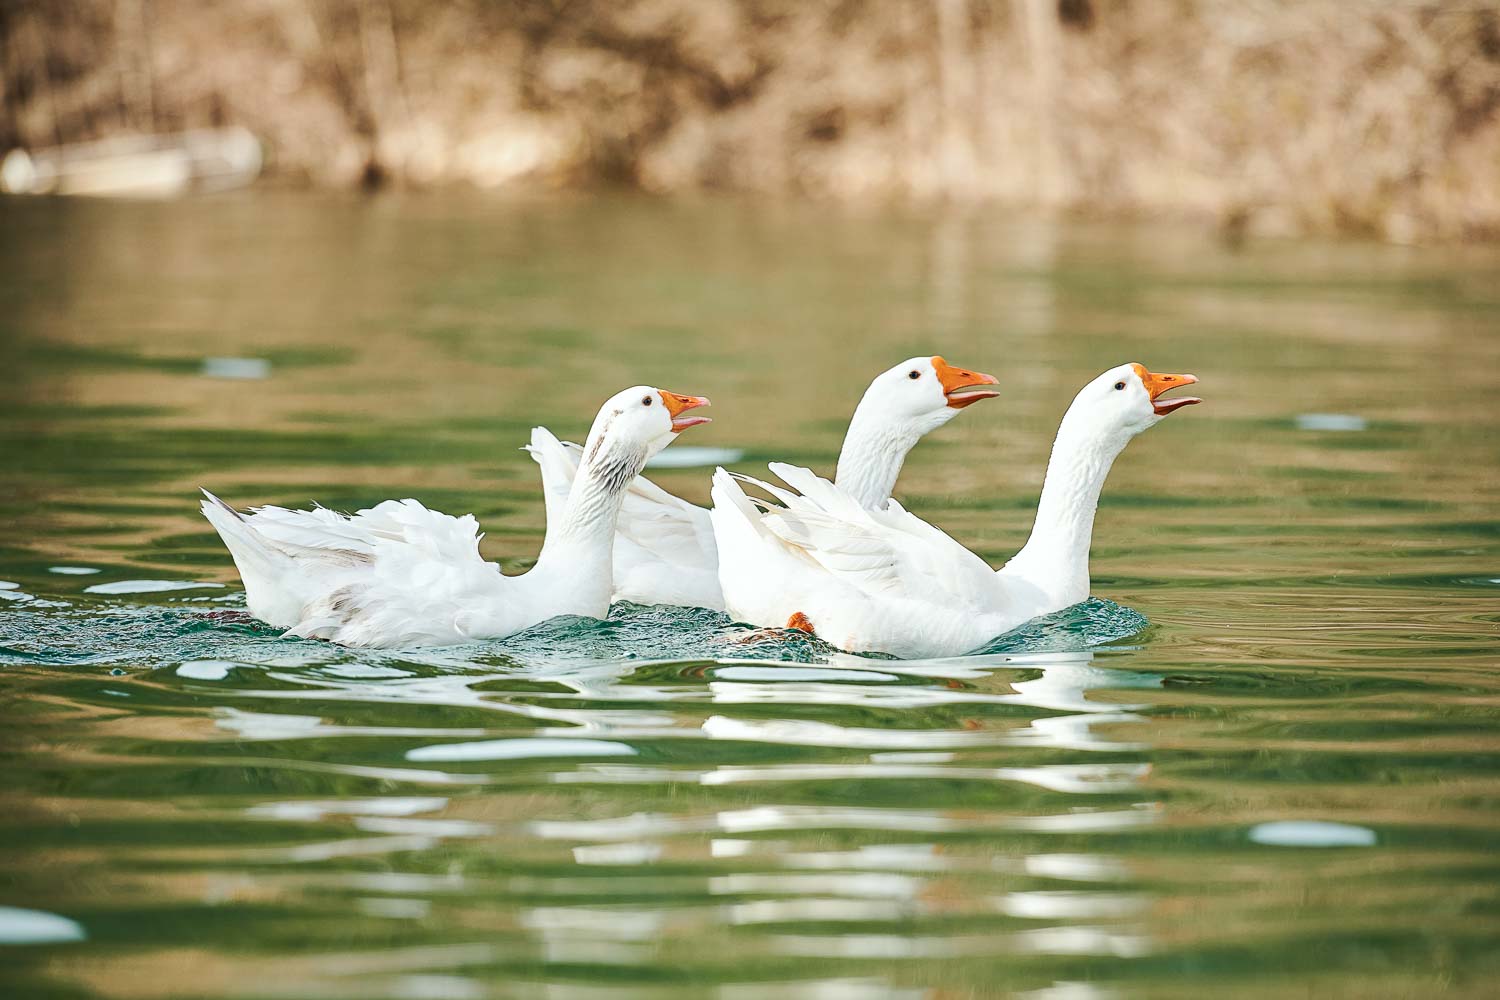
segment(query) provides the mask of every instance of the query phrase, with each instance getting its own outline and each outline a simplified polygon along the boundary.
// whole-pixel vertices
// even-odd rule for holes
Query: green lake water
[[[394,197],[367,200],[261,192],[170,204],[0,200],[0,993],[16,997],[735,999],[1492,996],[1500,946],[1500,251],[1303,242],[1223,244],[1196,228],[1084,224],[990,214],[863,213],[752,202]],[[957,660],[897,661],[847,656],[804,637],[755,632],[708,611],[617,606],[608,622],[554,620],[500,643],[378,654],[289,639],[247,620],[232,562],[195,506],[200,485],[234,502],[359,508],[393,496],[480,518],[485,556],[522,571],[539,550],[543,517],[535,465],[518,449],[537,422],[577,439],[606,395],[641,381],[714,398],[714,424],[685,433],[659,483],[700,503],[719,448],[747,473],[783,459],[830,473],[846,418],[872,375],[908,356],[931,353],[999,376],[1004,396],[969,409],[913,452],[896,495],[998,566],[1025,538],[1053,428],[1078,385],[1122,361],[1201,376],[1204,404],[1177,412],[1127,448],[1107,484],[1094,537],[1094,600]]]

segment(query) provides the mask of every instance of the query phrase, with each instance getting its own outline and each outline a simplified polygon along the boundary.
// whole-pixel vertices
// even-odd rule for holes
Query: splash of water
[[[565,616],[546,621],[507,638],[435,650],[350,650],[317,641],[287,638],[243,612],[239,594],[227,600],[149,605],[115,601],[55,606],[61,602],[14,602],[0,622],[0,664],[164,665],[204,659],[283,664],[359,662],[376,663],[395,658],[442,666],[515,664],[529,666],[603,660],[675,661],[736,660],[824,663],[840,652],[822,640],[795,630],[753,628],[709,609],[618,603],[605,620]],[[1148,625],[1144,615],[1112,602],[1093,599],[1029,623],[982,646],[976,653],[1020,653],[1085,650],[1138,634]],[[861,654],[883,660],[882,654]]]

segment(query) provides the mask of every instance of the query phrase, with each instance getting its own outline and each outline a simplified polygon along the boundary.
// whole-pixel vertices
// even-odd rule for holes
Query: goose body
[[[971,403],[997,395],[994,376],[950,366],[941,356],[911,358],[875,377],[852,417],[838,460],[835,487],[861,509],[876,510],[889,500],[907,454],[925,434],[937,429]],[[714,524],[709,510],[676,497],[641,475],[633,482],[624,499],[614,541],[614,600],[646,604],[667,604],[726,610]],[[541,469],[549,522],[555,515],[556,498],[566,496],[578,464],[580,446],[548,436],[539,443],[535,434],[528,450]]]
[[[1025,547],[998,572],[942,531],[907,512],[894,499],[876,511],[861,508],[826,481],[796,466],[772,465],[770,470],[791,489],[717,470],[714,477],[712,520],[720,561],[720,582],[730,615],[760,626],[809,628],[826,641],[850,651],[879,651],[905,657],[960,655],[1033,618],[1065,608],[1089,596],[1088,554],[1099,493],[1112,463],[1130,440],[1173,410],[1198,399],[1157,399],[1168,388],[1197,381],[1194,376],[1156,375],[1137,365],[1124,365],[1103,374],[1082,389],[1060,423],[1031,537]],[[768,493],[776,503],[750,499],[741,486],[748,481]]]
[[[321,508],[300,511],[268,506],[242,514],[206,491],[202,509],[229,549],[245,586],[250,613],[291,635],[325,639],[345,645],[388,648],[451,644],[505,636],[558,615],[606,616],[612,588],[612,544],[616,519],[629,486],[651,456],[669,443],[676,432],[707,418],[681,415],[709,401],[642,386],[626,390],[607,401],[595,421],[567,494],[547,497],[548,510],[555,508],[538,562],[527,573],[508,577],[478,554],[479,528],[474,516],[455,517],[428,509],[414,499],[388,500],[349,516]],[[533,430],[532,447],[546,449],[557,442],[545,429]]]

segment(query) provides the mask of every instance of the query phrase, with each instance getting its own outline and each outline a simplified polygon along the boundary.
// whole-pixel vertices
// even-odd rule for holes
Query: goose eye
[[[649,395],[642,398],[642,406],[648,406],[652,405],[652,400]]]
[[[1116,390],[1123,390],[1127,384],[1123,381],[1118,381],[1120,382],[1115,383],[1114,388]]]
[[[908,379],[916,380],[920,378],[920,372],[917,370],[913,370],[908,373]]]

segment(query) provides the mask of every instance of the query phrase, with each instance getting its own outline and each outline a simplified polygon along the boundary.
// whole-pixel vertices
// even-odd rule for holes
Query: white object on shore
[[[241,127],[207,129],[164,135],[133,135],[35,150],[13,149],[0,163],[0,191],[16,194],[165,198],[193,191],[225,190],[247,185],[259,174],[262,163],[261,145],[253,134]]]

